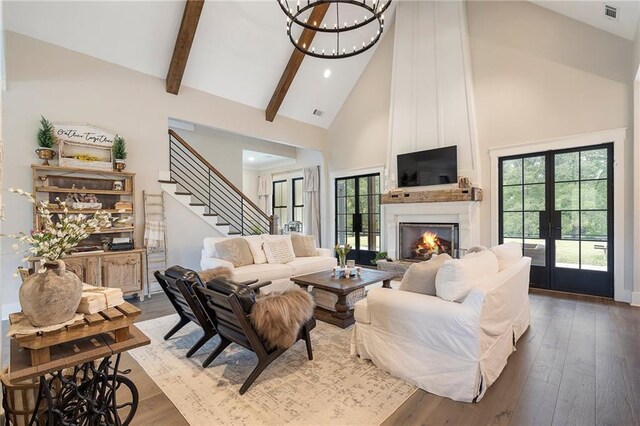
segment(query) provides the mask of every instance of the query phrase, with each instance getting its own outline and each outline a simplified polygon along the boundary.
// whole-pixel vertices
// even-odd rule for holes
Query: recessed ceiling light
[[[331,74],[331,70],[327,68],[324,72],[323,75],[325,79],[329,78]]]
[[[249,157],[246,159],[250,162],[251,162],[255,161],[255,157]]]

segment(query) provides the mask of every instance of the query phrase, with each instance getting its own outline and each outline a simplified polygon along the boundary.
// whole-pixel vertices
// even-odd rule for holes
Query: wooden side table
[[[122,353],[134,348],[148,345],[151,341],[136,326],[130,325],[128,338],[116,341],[115,335],[104,333],[50,347],[50,361],[33,367],[30,355],[27,348],[21,348],[15,339],[11,339],[8,378],[11,382],[17,382],[32,378],[39,378],[39,389],[34,411],[29,424],[89,424],[128,425],[134,416],[138,405],[138,391],[133,382],[125,375],[130,371],[119,371],[119,364]],[[42,405],[44,409],[38,410]]]

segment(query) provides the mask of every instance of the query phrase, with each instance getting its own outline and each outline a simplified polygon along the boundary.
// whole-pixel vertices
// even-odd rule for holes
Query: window
[[[289,221],[288,218],[288,201],[287,180],[273,181],[273,195],[272,199],[273,215],[278,216],[279,220],[280,228]]]
[[[304,206],[303,197],[304,178],[301,177],[292,179],[292,199],[293,203],[292,216],[292,220],[297,221],[303,222],[303,210]]]

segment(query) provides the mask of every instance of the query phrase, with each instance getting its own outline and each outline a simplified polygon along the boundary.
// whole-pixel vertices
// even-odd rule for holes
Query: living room
[[[95,245],[78,271],[69,255],[65,261],[82,282],[106,288],[119,287],[141,336],[138,347],[122,353],[123,382],[137,387],[134,424],[388,423],[639,424],[640,368],[638,326],[640,319],[640,197],[636,196],[640,174],[640,58],[640,7],[636,1],[360,1],[356,2],[196,1],[144,2],[61,1],[1,3],[2,203],[0,276],[3,334],[25,306],[20,283],[38,262],[15,248],[11,237],[45,223],[33,205],[8,188],[34,193],[36,198],[108,205],[113,228],[86,239]],[[186,273],[213,269],[235,282],[272,281],[269,288],[245,287],[258,296],[254,304],[300,288],[314,299],[313,326],[301,325],[299,340],[266,367],[255,342],[225,346],[214,294],[193,290],[194,278]],[[126,142],[126,158],[108,157],[106,168],[80,174],[95,160],[63,150],[81,130]],[[467,256],[466,277],[495,277],[469,287],[463,295],[436,289],[438,277],[416,279],[417,291],[404,291],[419,267],[443,261],[432,273],[442,276]],[[438,327],[476,319],[480,323],[475,341],[485,352],[468,357],[460,332],[448,344],[437,338]],[[219,251],[225,240],[246,240],[247,262]],[[183,319],[178,307],[192,302],[199,313],[166,341],[164,336]],[[186,268],[167,285],[186,286],[188,295],[164,289],[154,272],[168,278],[173,265]],[[48,155],[37,135],[48,124],[58,133]],[[9,366],[17,339],[2,340],[3,368]],[[278,261],[281,235],[289,242],[290,262]],[[264,368],[240,394],[256,363]],[[495,272],[486,261],[471,263],[480,256],[497,258]],[[523,293],[499,292],[516,280]],[[247,317],[231,327],[259,327]],[[447,353],[457,374],[430,364],[447,364]],[[85,152],[116,154],[96,144]],[[188,356],[202,334],[211,339]],[[358,280],[368,283],[343,291],[344,283]],[[32,371],[36,397],[38,379],[54,377]],[[434,279],[432,295],[417,295]],[[493,325],[496,351],[487,350]],[[502,249],[517,246],[517,260]],[[372,25],[372,38],[357,33]],[[299,22],[288,15],[304,8]],[[514,276],[502,275],[510,261]],[[154,214],[154,195],[163,201]],[[197,392],[215,386],[206,398]],[[4,404],[6,414],[17,408]]]

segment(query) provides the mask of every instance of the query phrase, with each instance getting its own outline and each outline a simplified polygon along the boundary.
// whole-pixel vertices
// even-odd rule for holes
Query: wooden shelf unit
[[[56,198],[63,200],[70,194],[94,194],[103,205],[102,209],[68,209],[68,213],[93,215],[97,210],[108,212],[119,218],[129,218],[135,224],[134,210],[135,192],[135,173],[54,166],[32,165],[33,181],[33,193],[38,201],[47,201],[55,205]],[[140,247],[132,250],[120,251],[106,251],[97,253],[75,254],[64,258],[67,268],[77,274],[83,282],[96,286],[113,287],[121,288],[125,295],[137,295],[143,300],[146,270],[146,251]],[[92,233],[80,246],[102,248],[104,238],[110,241],[114,237],[130,237],[133,243],[136,229],[135,225],[129,226],[105,228]],[[129,202],[133,208],[124,210],[115,208],[116,202]],[[34,205],[34,229],[39,229],[41,224]],[[113,189],[115,181],[122,181],[123,191]],[[39,261],[33,258],[30,262],[30,267],[37,268]],[[53,214],[62,213],[62,209],[52,208],[48,210]]]

